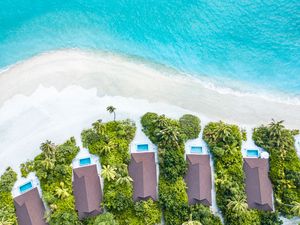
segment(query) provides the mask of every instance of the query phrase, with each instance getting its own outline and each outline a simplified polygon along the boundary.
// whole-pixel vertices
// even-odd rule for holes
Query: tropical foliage
[[[187,165],[184,156],[184,142],[190,138],[198,137],[200,130],[200,121],[197,117],[190,115],[184,115],[179,121],[168,118],[163,115],[160,116],[154,113],[146,113],[141,120],[143,130],[150,140],[158,146],[159,164],[160,168],[159,191],[159,201],[164,213],[165,224],[170,225],[180,225],[187,221],[191,212],[197,214],[188,204],[188,197],[186,191],[186,185],[184,181],[184,177],[187,170]],[[204,212],[208,215],[209,220],[209,224],[221,224],[219,218],[213,216],[210,212],[209,208],[203,206],[203,208],[199,208],[199,211]],[[203,216],[196,219],[202,220]],[[185,120],[188,124],[183,124]]]
[[[16,217],[15,214],[15,210],[11,193],[13,186],[17,179],[17,175],[9,166],[0,178],[0,224],[3,225],[16,225],[17,223]]]
[[[90,218],[85,221],[87,225],[119,225],[119,224],[115,219],[113,215],[114,214],[108,213],[102,213],[104,214],[100,214],[94,218]]]
[[[149,225],[159,223],[161,219],[161,213],[157,203],[150,200],[134,203],[133,200],[133,190],[132,179],[128,173],[128,165],[130,160],[129,147],[130,142],[133,140],[135,133],[135,126],[129,119],[124,121],[116,121],[105,123],[98,121],[93,124],[91,128],[82,132],[82,139],[84,146],[88,148],[92,154],[95,154],[99,156],[101,160],[102,170],[101,174],[104,179],[104,206],[109,212],[113,214],[119,225],[128,224],[136,225],[141,224],[145,224]]]
[[[265,126],[263,125],[255,129],[253,134],[253,138],[256,144],[270,153],[270,177],[274,188],[275,202],[275,206],[283,215],[300,216],[299,206],[300,204],[300,161],[296,153],[294,135],[299,134],[299,131],[293,130],[289,130],[285,128],[282,121],[277,122],[273,120],[269,125]]]
[[[133,202],[133,181],[128,172],[128,165],[130,161],[129,146],[135,135],[135,124],[129,120],[104,123],[100,121],[95,122],[91,128],[82,132],[82,144],[89,149],[91,153],[100,156],[102,166],[101,175],[104,180],[104,199],[103,206],[108,212],[94,217],[79,221],[75,208],[72,190],[72,161],[79,151],[74,138],[70,138],[63,144],[57,145],[48,140],[39,146],[42,152],[31,161],[21,164],[21,174],[25,177],[31,172],[35,172],[40,181],[43,197],[50,210],[45,216],[50,225],[138,225],[142,224],[151,225],[160,223],[163,211],[166,225],[198,224],[209,225],[222,225],[220,219],[212,214],[209,208],[201,204],[189,206],[184,177],[187,170],[187,166],[184,156],[184,144],[188,139],[198,137],[200,130],[200,120],[192,115],[184,115],[178,120],[172,119],[152,113],[146,113],[141,120],[144,132],[158,147],[159,164],[160,168],[159,187],[159,203],[150,200]],[[204,130],[204,139],[208,144],[214,160],[217,203],[222,212],[225,224],[236,225],[282,225],[278,212],[266,212],[248,209],[246,201],[242,163],[241,146],[242,140],[246,140],[246,132],[233,125],[218,122],[208,124]],[[270,154],[270,175],[274,188],[276,208],[284,215],[293,216],[300,216],[300,161],[297,155],[294,144],[294,136],[298,131],[285,129],[282,121],[278,122],[273,121],[267,126],[261,126],[254,130],[253,138],[256,144],[267,150]],[[0,178],[0,225],[17,225],[11,190],[17,178],[16,173],[9,167]],[[108,111],[115,114],[115,108],[108,107]]]
[[[48,212],[45,216],[50,225],[59,224],[71,225],[81,224],[78,218],[75,208],[74,196],[72,194],[72,169],[71,164],[73,159],[79,151],[74,138],[71,139],[60,145],[56,145],[50,141],[41,144],[42,153],[36,156],[34,160],[22,165],[21,173],[25,176],[30,172],[35,172],[40,181],[42,191],[44,200],[50,208],[50,213]]]
[[[108,112],[114,115],[114,122],[116,119],[116,111],[115,113],[116,109],[114,106],[108,106],[107,109]]]
[[[201,129],[200,122],[201,122],[199,118],[196,116],[189,114],[184,114],[179,120],[180,127],[183,134],[186,136],[185,139],[193,139],[197,138],[199,134]]]
[[[211,122],[204,128],[204,139],[207,143],[213,156],[215,171],[215,181],[217,200],[218,206],[221,210],[226,224],[235,225],[241,225],[239,224],[247,225],[264,224],[263,217],[265,214],[256,210],[249,210],[246,201],[246,196],[244,182],[243,163],[242,158],[241,147],[243,136],[239,128],[235,125],[226,124],[222,122]],[[281,224],[276,213],[275,216],[275,222],[269,224]]]

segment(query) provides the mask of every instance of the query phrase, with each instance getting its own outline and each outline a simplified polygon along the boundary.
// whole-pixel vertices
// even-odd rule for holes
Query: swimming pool
[[[148,151],[148,144],[138,144],[137,147],[137,151],[139,152]]]
[[[258,157],[259,155],[259,151],[257,150],[247,150],[247,156],[250,157]]]
[[[200,146],[192,146],[190,152],[193,153],[198,153],[198,154],[202,153],[202,147]]]
[[[32,187],[32,183],[30,182],[27,183],[19,187],[20,192],[23,193],[26,191],[30,190]]]
[[[87,165],[91,164],[91,160],[89,156],[88,158],[83,158],[79,160],[80,167],[81,166]]]

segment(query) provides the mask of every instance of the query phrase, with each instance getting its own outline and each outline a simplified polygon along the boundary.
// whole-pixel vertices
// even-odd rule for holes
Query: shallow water
[[[0,68],[6,67],[17,62],[46,51],[64,48],[75,48],[110,51],[127,55],[140,57],[149,61],[162,64],[216,83],[220,86],[225,86],[242,91],[252,92],[263,91],[279,91],[294,96],[300,96],[300,2],[296,0],[268,1],[195,1],[187,0],[175,1],[153,0],[146,1],[136,0],[89,0],[64,1],[56,0],[49,1],[27,0],[1,0],[0,5]]]

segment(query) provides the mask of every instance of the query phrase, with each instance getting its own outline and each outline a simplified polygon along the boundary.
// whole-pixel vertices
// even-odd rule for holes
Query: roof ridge
[[[30,203],[28,206],[26,202],[26,200],[22,205],[22,206],[20,207],[25,208],[26,212],[27,215],[31,223],[32,225],[33,223],[33,221],[30,215],[28,208],[29,205],[30,207]]]
[[[146,180],[145,171],[145,161],[143,160],[139,163],[141,163],[142,179],[142,183],[143,197],[147,197],[144,195],[146,195],[145,190],[146,192],[145,187]]]
[[[262,189],[263,185],[263,179],[264,175],[262,169],[258,167],[258,173],[259,181],[260,189]],[[267,202],[266,197],[268,196],[263,195],[261,190],[260,193],[261,204],[266,204]]]

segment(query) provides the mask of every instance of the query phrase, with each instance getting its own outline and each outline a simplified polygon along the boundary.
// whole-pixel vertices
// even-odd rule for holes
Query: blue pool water
[[[49,1],[27,0],[0,0],[0,68],[6,67],[17,62],[46,51],[67,48],[75,48],[108,51],[133,56],[171,67],[176,69],[202,78],[211,80],[221,85],[237,88],[243,83],[243,90],[259,90],[280,91],[295,96],[300,96],[300,9],[299,0],[242,1],[190,0],[172,1],[152,0],[148,1],[132,0],[72,0],[68,1],[54,0]]]
[[[80,167],[81,166],[87,165],[91,164],[91,160],[88,156],[88,158],[84,158],[79,160]]]
[[[198,146],[192,146],[191,149],[191,153],[200,153],[198,154],[202,153],[202,147]]]
[[[32,187],[32,183],[30,182],[27,183],[19,187],[20,192],[23,193],[31,189]]]
[[[139,152],[148,151],[148,144],[138,144],[137,147],[137,151]]]
[[[259,155],[259,151],[257,150],[247,150],[247,156],[250,157],[258,157]]]

